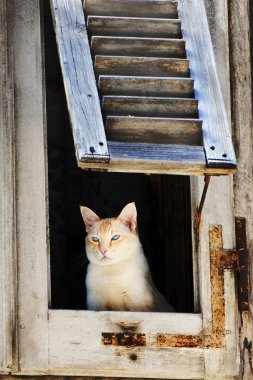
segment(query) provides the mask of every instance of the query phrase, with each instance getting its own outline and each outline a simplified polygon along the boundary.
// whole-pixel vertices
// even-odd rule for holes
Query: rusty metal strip
[[[157,346],[162,348],[169,347],[173,347],[180,348],[184,347],[191,348],[202,348],[203,346],[203,337],[201,336],[185,335],[177,335],[159,334],[157,337]]]
[[[222,226],[211,226],[209,231],[210,259],[211,294],[212,304],[212,312],[213,316],[212,321],[212,335],[199,335],[199,336],[159,334],[157,338],[157,343],[158,347],[179,347],[212,348],[220,348],[225,347],[225,311],[224,288],[224,270],[223,266],[224,260],[224,255],[222,235]]]
[[[212,317],[212,336],[206,338],[206,345],[212,347],[225,347],[225,316],[224,273],[224,269],[223,265],[224,259],[223,240],[222,235],[222,226],[211,226],[209,233],[210,256],[211,264],[210,270],[211,270],[210,277],[211,275],[211,291]]]
[[[224,269],[231,270],[238,270],[238,254],[237,250],[224,250],[224,261],[223,265]]]
[[[198,247],[199,241],[199,231],[201,219],[202,212],[209,185],[211,177],[210,175],[205,175],[204,177],[204,181],[205,183],[201,198],[201,200],[199,206],[197,207],[194,219],[194,225],[195,243],[196,247]]]
[[[235,217],[236,246],[238,254],[238,305],[240,311],[249,311],[249,252],[247,248],[246,231],[246,219],[241,217]]]
[[[124,332],[122,333],[102,333],[102,343],[105,345],[120,346],[131,347],[135,347],[146,346],[146,335],[141,333]]]

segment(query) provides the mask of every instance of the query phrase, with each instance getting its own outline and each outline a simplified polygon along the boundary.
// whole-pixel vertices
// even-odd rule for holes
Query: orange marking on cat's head
[[[99,232],[104,235],[110,233],[110,232],[112,228],[112,224],[111,219],[107,218],[109,219],[102,219],[99,224]]]

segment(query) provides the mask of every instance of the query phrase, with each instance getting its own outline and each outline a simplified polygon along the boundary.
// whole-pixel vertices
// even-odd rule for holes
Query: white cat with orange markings
[[[90,209],[86,207],[81,207],[81,212],[86,228],[88,234],[86,238],[86,251],[89,262],[86,280],[87,292],[87,305],[89,310],[149,311],[169,312],[174,310],[159,292],[154,285],[150,274],[149,267],[140,242],[137,231],[137,211],[134,203],[129,203],[116,218],[101,219]]]

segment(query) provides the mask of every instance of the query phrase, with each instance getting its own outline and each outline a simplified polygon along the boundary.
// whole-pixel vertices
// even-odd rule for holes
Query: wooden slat
[[[91,45],[92,51],[94,55],[102,55],[144,57],[154,57],[177,58],[185,58],[185,41],[180,39],[151,38],[123,37],[93,36],[91,39]]]
[[[106,119],[106,131],[107,139],[114,141],[140,142],[165,144],[198,145],[202,145],[201,127],[202,123],[200,120],[192,119],[179,119],[138,117],[134,118],[130,117],[108,116]]]
[[[203,0],[196,1],[180,1],[179,14],[182,21],[183,29],[183,36],[187,42],[187,56],[191,63],[191,75],[195,81],[196,97],[199,101],[199,115],[203,122],[203,139],[208,165],[214,167],[229,167],[234,168],[236,164],[236,160],[232,143],[228,119],[218,79],[210,34],[205,9],[205,5]],[[201,22],[196,22],[196,20],[201,20]]]
[[[169,77],[188,77],[189,73],[189,61],[185,59],[162,58],[144,57],[130,57],[96,56],[95,59],[95,70],[97,75],[133,75],[138,76]]]
[[[10,41],[8,26],[9,26],[8,14],[10,18],[9,8],[7,0],[2,0],[0,6],[0,44],[1,48],[0,61],[0,160],[1,164],[0,173],[0,252],[0,266],[1,270],[0,283],[0,374],[9,373],[11,368],[15,368],[16,347],[13,343],[16,333],[16,318],[17,314],[16,307],[16,270],[17,265],[16,248],[16,206],[15,196],[17,195],[16,182],[16,171],[17,167],[16,162],[15,145],[16,141],[14,138],[16,132],[14,122],[15,115],[14,102],[13,67],[9,57],[13,45],[9,45]],[[13,14],[11,14],[11,22],[13,19]]]
[[[99,76],[99,84],[100,92],[105,95],[131,95],[150,96],[173,97],[193,97],[194,92],[193,88],[194,86],[194,82],[192,79],[178,78],[169,78],[149,77],[105,76]]]
[[[107,145],[96,85],[88,40],[82,6],[81,0],[51,0],[54,21],[61,66],[62,70],[66,96],[77,154],[77,159],[84,158],[88,161],[98,160],[99,161],[109,160]]]
[[[8,3],[8,40],[12,56],[10,69],[12,74],[15,88],[15,98],[13,110],[15,114],[15,138],[14,147],[16,147],[15,183],[14,187],[15,197],[11,202],[14,209],[13,224],[15,231],[13,238],[13,254],[17,250],[17,262],[12,264],[18,268],[18,275],[13,281],[16,289],[15,304],[18,305],[17,313],[13,315],[14,321],[12,336],[13,357],[18,373],[46,373],[48,369],[48,296],[49,292],[48,283],[49,247],[48,240],[48,199],[47,152],[44,73],[43,60],[44,60],[42,23],[41,0],[25,1],[14,0]],[[8,165],[5,169],[10,176],[12,174]],[[9,372],[14,373],[15,367],[9,366]],[[7,202],[10,194],[6,195],[5,201]],[[7,164],[7,156],[2,163]],[[7,223],[5,228],[11,228]],[[8,128],[7,123],[3,128]]]
[[[192,118],[196,118],[198,115],[198,102],[194,99],[161,98],[155,97],[142,97],[112,96],[103,96],[103,112],[107,115],[145,116],[154,117],[168,117],[179,118],[183,117]]]
[[[85,14],[88,15],[113,16],[142,17],[165,18],[177,18],[177,1],[159,0],[105,0],[84,0],[84,6]]]
[[[112,163],[115,161],[121,162],[122,165],[132,165],[133,169],[137,166],[142,173],[146,168],[157,167],[157,171],[164,169],[164,167],[174,167],[180,163],[184,168],[192,166],[201,168],[206,162],[203,147],[182,146],[174,145],[149,144],[118,142],[108,142]],[[143,170],[140,169],[143,164]]]
[[[78,166],[83,169],[100,169],[112,172],[120,172],[166,174],[201,175],[208,174],[229,174],[234,172],[234,170],[223,168],[207,168],[203,147],[178,145],[176,146],[170,145],[144,144],[139,143],[113,142],[108,141],[108,145],[110,156],[110,164],[99,164],[93,163],[89,164],[79,161]]]
[[[89,16],[87,21],[88,25],[89,32],[91,35],[120,36],[146,37],[161,38],[181,38],[181,21],[179,20],[147,18],[139,18],[135,17],[129,18],[125,17],[93,16]]]

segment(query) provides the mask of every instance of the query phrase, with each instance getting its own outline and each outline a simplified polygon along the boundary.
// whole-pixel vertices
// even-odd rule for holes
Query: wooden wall
[[[253,15],[253,6],[250,0],[206,0],[210,23],[212,30],[212,35],[216,53],[216,58],[218,66],[226,103],[228,108],[231,112],[232,128],[238,163],[238,169],[233,181],[234,199],[234,208],[236,216],[246,217],[247,223],[247,235],[249,246],[253,240],[253,178],[252,125],[252,82],[251,78],[252,64],[251,54],[253,54],[251,34],[253,34],[252,27]],[[253,363],[252,351],[253,329],[253,321],[250,313],[243,313],[239,315],[238,322],[239,326],[238,333],[238,338],[240,342],[241,361],[240,362],[240,378],[243,380],[248,380],[252,378],[253,374],[252,362]],[[227,11],[228,30],[219,30],[220,18],[226,17]],[[250,263],[250,288],[253,289],[253,259],[251,250]],[[70,379],[70,377],[52,377],[41,377],[46,380],[52,380],[56,379],[61,380]],[[230,68],[230,87],[228,84],[227,70],[224,70],[224,63]],[[7,184],[12,182],[12,178],[4,174],[2,177]],[[253,312],[253,295],[251,290],[250,299],[250,304],[251,312]],[[3,56],[1,56],[0,62],[5,64]],[[13,377],[3,376],[1,377],[8,380]],[[35,377],[25,377],[25,379],[31,379]],[[225,63],[222,58],[227,57]],[[14,377],[19,380],[23,377]],[[7,153],[12,157],[12,152]],[[80,376],[75,379],[81,380]],[[3,181],[1,185],[4,190]],[[229,45],[229,52],[226,50]],[[1,141],[2,147],[5,144]],[[9,211],[5,209],[5,214]]]
[[[234,216],[245,217],[247,222],[247,238],[250,249],[249,297],[250,303],[250,313],[240,313],[238,321],[238,338],[240,341],[240,379],[247,380],[253,378],[253,355],[252,351],[253,329],[253,321],[252,317],[253,305],[253,257],[252,252],[253,230],[253,160],[252,144],[253,142],[252,131],[252,92],[253,42],[253,3],[249,0],[221,0],[205,0],[218,70],[219,75],[224,97],[231,119],[232,131],[238,166],[236,174],[233,179],[234,209]],[[227,18],[226,22],[229,29],[225,30],[220,27],[224,22],[224,18]],[[230,70],[226,74],[226,66]]]
[[[253,311],[253,260],[252,253],[253,231],[253,175],[252,126],[252,59],[253,51],[252,47],[253,35],[252,19],[253,7],[252,1],[248,0],[229,0],[229,22],[230,56],[231,88],[231,112],[233,133],[238,165],[237,173],[234,177],[234,205],[235,215],[245,217],[247,222],[247,233],[248,245],[251,246],[250,253],[250,267],[249,288],[250,308],[251,312],[247,313],[245,312],[240,314],[238,337],[240,340],[241,362],[241,366],[240,370],[241,378],[247,380],[253,378],[253,359],[252,355],[253,325],[252,313]]]

